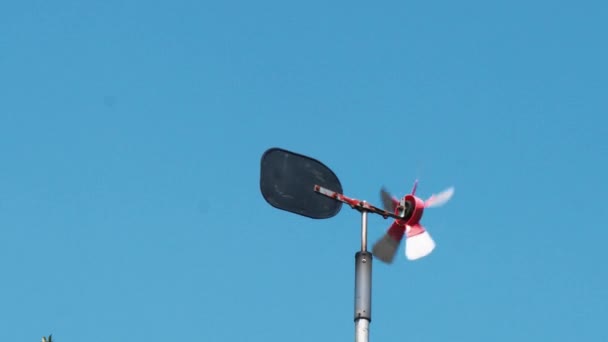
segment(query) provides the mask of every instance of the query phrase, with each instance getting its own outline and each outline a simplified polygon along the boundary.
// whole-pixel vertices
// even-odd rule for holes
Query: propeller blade
[[[389,234],[385,234],[384,236],[375,243],[372,249],[372,254],[379,260],[385,263],[390,264],[392,263],[399,247],[400,242],[393,239]]]
[[[399,201],[393,196],[383,187],[382,187],[380,192],[381,196],[381,199],[385,210],[392,213],[395,213],[395,210],[399,203]]]
[[[386,234],[375,243],[372,249],[372,254],[378,259],[388,264],[391,264],[396,254],[400,244],[404,236],[405,232],[405,227],[399,225],[395,222],[392,223]]]
[[[430,254],[434,249],[436,245],[434,241],[431,237],[429,233],[420,225],[416,225],[412,226],[408,226],[406,229],[407,234],[406,243],[405,254],[408,260],[416,260],[426,256]]]
[[[449,201],[453,195],[454,193],[454,187],[450,187],[445,190],[437,194],[434,194],[427,199],[424,206],[427,208],[438,207],[443,205]]]

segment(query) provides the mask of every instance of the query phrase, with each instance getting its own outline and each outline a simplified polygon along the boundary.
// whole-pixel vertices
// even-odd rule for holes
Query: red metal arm
[[[356,199],[350,198],[344,195],[330,190],[317,185],[314,186],[314,191],[320,194],[349,205],[352,208],[359,211],[365,211],[381,215],[385,219],[389,217],[400,220],[408,219],[399,216],[395,214],[376,207],[364,201]]]

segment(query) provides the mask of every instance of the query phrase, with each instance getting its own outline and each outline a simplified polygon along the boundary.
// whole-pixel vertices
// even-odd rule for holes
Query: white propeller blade
[[[434,249],[436,245],[434,241],[429,234],[426,230],[421,233],[406,239],[405,254],[408,260],[416,260],[426,256],[430,254]]]
[[[427,208],[438,207],[443,205],[450,200],[454,193],[454,187],[449,187],[449,188],[437,194],[434,194],[425,201],[425,207]]]

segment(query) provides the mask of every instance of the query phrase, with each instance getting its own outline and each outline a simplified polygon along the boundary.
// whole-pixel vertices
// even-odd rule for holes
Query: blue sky
[[[606,341],[605,318],[608,313],[605,193],[608,155],[606,4],[600,1],[444,1],[327,2],[241,1],[25,1],[0,5],[0,329],[6,341],[35,341],[52,332],[57,341],[269,341],[352,340],[354,255],[359,243],[359,215],[346,207],[331,220],[313,220],[274,209],[263,200],[259,189],[260,157],[268,147],[281,147],[321,160],[338,174],[347,195],[380,204],[378,191],[383,184],[398,195],[410,190],[414,178],[420,178],[418,193],[424,197],[454,184],[456,195],[445,207],[426,211],[423,221],[437,242],[437,249],[425,259],[408,263],[401,248],[393,266],[374,262],[371,341]],[[381,236],[390,221],[370,217],[370,242]]]

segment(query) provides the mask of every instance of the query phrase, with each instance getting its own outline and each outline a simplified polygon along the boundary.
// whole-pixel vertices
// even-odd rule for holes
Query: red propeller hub
[[[411,217],[407,220],[399,220],[400,225],[408,225],[412,226],[418,223],[422,217],[424,210],[424,201],[413,195],[409,194],[404,197],[405,211],[407,213],[411,212]]]

